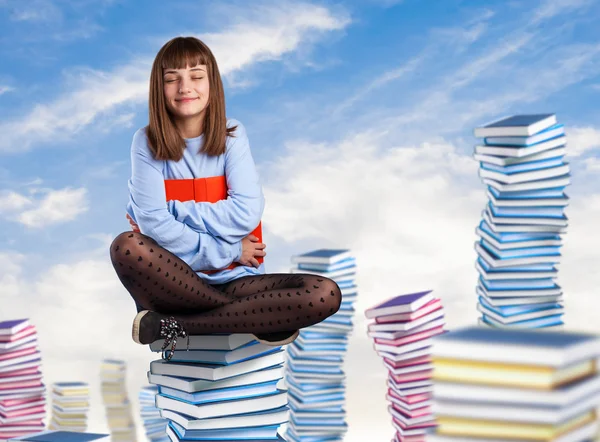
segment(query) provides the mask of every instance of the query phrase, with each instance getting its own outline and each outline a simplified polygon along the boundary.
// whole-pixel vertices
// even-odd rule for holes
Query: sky
[[[391,296],[432,289],[443,301],[449,330],[476,322],[475,230],[487,199],[473,153],[473,128],[509,114],[554,113],[566,128],[572,177],[567,212],[569,223],[558,280],[565,293],[566,328],[598,332],[596,291],[600,283],[600,236],[596,230],[600,213],[600,89],[600,2],[590,0],[464,1],[375,0],[302,2],[290,1],[168,1],[97,0],[0,0],[0,319],[28,317],[38,327],[45,383],[80,380],[92,385],[89,431],[107,432],[99,387],[100,362],[104,356],[128,361],[128,389],[135,406],[139,388],[146,383],[147,364],[157,356],[131,340],[131,324],[136,311],[128,293],[120,284],[109,261],[108,248],[114,236],[130,228],[124,216],[130,172],[129,153],[134,132],[148,123],[148,81],[153,58],[162,45],[177,35],[199,37],[214,51],[224,81],[228,116],[245,124],[267,201],[263,221],[267,273],[288,272],[291,256],[319,248],[349,248],[357,260],[358,297],[355,322],[346,360],[348,442],[391,439],[393,432],[385,398],[387,372],[367,336],[363,311]]]

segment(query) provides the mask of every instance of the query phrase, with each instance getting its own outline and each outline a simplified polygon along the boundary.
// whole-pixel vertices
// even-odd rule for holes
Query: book
[[[497,152],[487,153],[489,154],[479,153],[476,148],[473,157],[477,161],[498,166],[509,166],[529,163],[556,158],[560,158],[566,155],[566,149],[563,142],[563,144],[558,145],[558,147],[554,146],[549,149],[523,156],[518,157],[508,156],[504,156]],[[526,149],[515,149],[513,146],[509,148],[509,153],[513,153],[514,150],[518,150],[522,151]],[[497,147],[481,146],[492,149]],[[556,143],[556,139],[550,141]]]
[[[563,124],[557,124],[538,133],[527,136],[512,136],[490,137],[486,137],[483,142],[487,145],[498,146],[498,145],[503,146],[528,147],[559,137],[566,135]]]
[[[458,359],[475,359],[472,355],[476,355],[476,359],[480,361],[540,365],[555,367],[567,365],[583,360],[591,359],[600,355],[600,337],[592,334],[572,332],[548,332],[540,333],[534,330],[501,330],[472,326],[449,332],[436,338],[433,345],[433,356]]]
[[[279,348],[268,345],[259,343],[257,340],[233,350],[175,350],[170,361],[175,362],[198,362],[208,364],[219,364],[226,365],[244,361],[250,359],[258,358],[258,356],[276,352]],[[165,349],[165,358],[169,351]]]
[[[556,124],[557,120],[555,114],[534,114],[532,115],[518,115],[503,117],[492,122],[487,123],[480,127],[475,128],[474,133],[475,137],[481,138],[486,137],[525,136],[529,136],[540,132]]]
[[[502,192],[512,192],[535,191],[553,189],[558,188],[562,190],[567,186],[570,185],[571,177],[570,173],[565,174],[565,175],[525,182],[516,182],[510,183],[502,182],[494,178],[490,178],[482,176],[482,182],[490,187]]]
[[[291,259],[292,263],[299,264],[334,264],[351,257],[351,252],[347,249],[319,249],[317,250],[294,256]]]
[[[169,410],[162,410],[163,417],[177,423],[185,429],[194,430],[211,429],[232,428],[236,428],[248,426],[257,426],[280,425],[288,421],[289,417],[289,407],[286,405],[278,408],[255,412],[214,418],[195,419],[189,416]]]
[[[44,431],[31,435],[9,439],[11,442],[16,441],[43,442],[79,442],[102,441],[110,441],[110,436],[105,434],[93,433],[85,433],[66,431]]]
[[[16,320],[9,320],[0,322],[0,336],[7,337],[16,334],[30,326],[29,319],[18,319]]]
[[[375,306],[370,308],[365,311],[365,316],[370,319],[379,316],[391,315],[401,313],[414,312],[429,302],[433,300],[433,295],[431,290],[422,292],[397,296],[391,298]]]

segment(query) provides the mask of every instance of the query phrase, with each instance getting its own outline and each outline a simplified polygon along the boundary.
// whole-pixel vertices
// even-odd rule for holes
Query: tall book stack
[[[131,405],[128,395],[126,385],[126,365],[125,361],[119,360],[106,359],[102,361],[100,377],[101,377],[101,392],[106,411],[106,415],[111,436],[113,442],[133,442],[137,441],[136,432]]]
[[[372,320],[368,327],[367,335],[374,340],[374,350],[383,358],[383,362],[388,371],[386,399],[390,402],[388,409],[392,417],[392,425],[396,431],[392,442],[424,442],[426,433],[436,426],[431,410],[431,397],[433,386],[432,376],[431,349],[434,337],[444,333],[445,317],[441,300],[433,295],[432,290],[423,292],[396,296],[366,310],[365,314],[366,318]]]
[[[63,383],[54,383],[52,386],[52,415],[50,423],[48,427],[49,430],[62,430],[76,432],[84,432],[87,428],[87,415],[89,408],[89,384],[82,382],[65,382]]]
[[[356,260],[348,249],[319,249],[292,257],[292,262],[297,266],[291,269],[291,273],[309,273],[327,277],[337,283],[342,293],[342,302],[338,311],[318,324],[302,329],[298,337],[287,349],[286,382],[289,390],[290,418],[286,441],[342,441],[348,426],[345,419],[345,373],[342,368],[347,350],[348,338],[353,329],[354,303],[357,297],[357,287],[355,282]]]
[[[45,408],[45,390],[40,369],[41,365],[41,354],[38,348],[36,327],[30,323],[28,319],[0,321],[0,440],[38,432],[44,428]]]
[[[562,328],[563,300],[561,287],[555,282],[562,243],[561,234],[565,233],[568,223],[564,211],[569,201],[564,189],[570,184],[570,167],[564,159],[566,148],[566,139],[563,125],[557,123],[555,114],[514,115],[475,129],[474,136],[484,138],[484,144],[475,147],[474,158],[480,162],[479,174],[487,189],[488,202],[483,213],[483,218],[475,232],[481,239],[474,245],[478,256],[476,267],[480,275],[477,284],[479,324],[502,328]]]
[[[108,442],[111,440],[110,436],[105,434],[76,432],[61,430],[48,430],[32,434],[28,436],[9,439],[9,442],[25,441],[34,442]]]
[[[158,392],[158,387],[151,385],[142,387],[139,394],[139,401],[141,418],[145,429],[147,438],[152,442],[169,442],[170,440],[166,433],[167,421],[160,414],[160,410],[155,405],[155,397]]]
[[[435,339],[432,352],[434,369],[433,411],[438,424],[435,434],[428,435],[427,442],[500,442],[533,441],[580,442],[592,440],[598,428],[597,408],[600,404],[600,376],[597,370],[597,361],[600,354],[600,336],[574,332],[502,329],[476,326],[455,330]]]
[[[279,441],[289,417],[288,398],[283,382],[285,354],[281,348],[260,344],[252,334],[215,334],[211,335],[193,335],[186,338],[180,338],[170,360],[161,359],[151,362],[148,377],[149,383],[157,386],[155,404],[163,418],[167,419],[166,432],[171,441],[201,440],[206,441]],[[150,344],[151,351],[162,352],[163,340]],[[169,357],[166,350],[162,357]]]

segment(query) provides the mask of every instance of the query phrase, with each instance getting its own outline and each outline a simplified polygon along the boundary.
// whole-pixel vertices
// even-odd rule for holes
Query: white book
[[[283,363],[285,360],[285,352],[282,350],[257,358],[229,365],[219,366],[194,363],[180,363],[171,361],[157,360],[151,362],[150,367],[150,373],[155,374],[182,377],[201,379],[214,381],[255,371]]]
[[[407,353],[431,346],[432,342],[432,338],[426,338],[414,342],[398,346],[380,344],[376,343],[373,344],[375,350],[378,351],[398,355]]]
[[[473,419],[491,420],[505,422],[533,423],[542,424],[556,424],[570,420],[592,409],[597,408],[600,401],[600,394],[593,394],[588,396],[580,398],[579,400],[564,407],[557,408],[541,407],[532,407],[528,405],[519,406],[514,404],[507,405],[487,403],[487,404],[457,401],[456,400],[448,401],[436,400],[432,406],[433,411],[439,416],[448,416]]]
[[[159,394],[156,397],[156,407],[162,409],[184,414],[199,419],[222,417],[237,414],[249,413],[282,407],[287,404],[288,398],[288,392],[284,390],[278,393],[266,396],[227,401],[197,405],[187,403],[179,400],[168,398]]]
[[[523,258],[532,257],[551,256],[555,257],[556,261],[559,262],[561,257],[560,250],[558,247],[554,246],[517,248],[507,249],[498,249],[484,239],[478,242],[490,253],[497,259],[502,259]]]
[[[426,382],[422,382],[421,385],[414,387],[410,387],[395,383],[392,378],[388,378],[387,382],[387,386],[395,392],[400,396],[404,397],[418,394],[429,393],[433,392],[433,381]]]
[[[211,364],[232,364],[246,360],[250,358],[256,358],[262,355],[266,355],[277,351],[276,347],[260,343],[254,341],[253,343],[240,347],[234,350],[230,350],[226,351],[222,350],[175,350],[170,361],[171,362],[197,362]]]
[[[570,175],[566,175],[566,176],[543,179],[535,181],[522,182],[518,183],[505,183],[486,177],[482,177],[482,182],[487,185],[501,192],[517,192],[531,190],[538,190],[567,187],[571,181]]]
[[[389,331],[368,331],[367,335],[372,338],[376,338],[393,340],[436,328],[445,325],[445,319],[443,315],[435,319],[432,320],[412,329],[407,330]]]
[[[476,147],[473,157],[476,161],[483,162],[503,167],[508,166],[533,162],[562,157],[566,154],[566,149],[564,145],[566,142],[566,136],[563,140],[555,139],[548,141],[557,145],[547,150],[546,150],[520,157],[506,156],[502,156],[495,154],[488,154],[478,153]],[[479,146],[477,147],[507,149],[507,148],[499,146]],[[509,153],[513,153],[515,149],[514,147],[510,147]],[[557,140],[559,140],[563,144],[557,144]],[[528,148],[523,148],[522,151]]]
[[[391,415],[398,421],[405,425],[406,427],[417,426],[434,421],[435,417],[431,414],[428,414],[420,416],[416,416],[411,418],[405,416],[399,412],[393,407],[390,405],[388,405],[388,410]]]
[[[479,177],[486,178],[497,181],[501,183],[510,184],[528,183],[541,180],[545,180],[563,176],[570,172],[570,167],[568,163],[563,164],[563,165],[546,169],[537,170],[518,173],[508,174],[482,168],[479,169]]]
[[[453,382],[436,381],[433,389],[436,400],[474,402],[482,404],[499,404],[528,406],[532,408],[540,407],[555,408],[563,408],[581,400],[587,396],[597,397],[600,393],[600,375],[596,374],[592,377],[583,379],[567,385],[548,390],[530,389],[514,387],[478,385]]]
[[[400,354],[385,352],[381,351],[377,351],[378,355],[393,362],[397,362],[404,361],[417,358],[424,356],[429,356],[431,349],[431,347],[424,347],[426,348],[421,348],[411,352]]]
[[[484,314],[482,318],[484,325],[500,329],[511,330],[533,330],[538,331],[543,330],[548,327],[553,327],[559,325],[563,325],[562,318],[561,320],[562,315],[556,316],[550,316],[532,319],[515,323],[504,324]]]
[[[346,279],[355,275],[356,273],[356,267],[348,268],[344,268],[332,271],[321,271],[300,269],[295,267],[290,269],[291,273],[300,274],[309,274],[326,277],[335,280],[335,278]]]
[[[277,380],[282,378],[284,373],[284,365],[278,365],[268,368],[216,381],[162,375],[154,374],[147,372],[148,380],[150,384],[174,388],[183,392],[191,393],[214,390],[225,388],[239,387],[249,385]]]
[[[434,368],[432,363],[426,363],[418,364],[402,367],[395,368],[387,362],[383,361],[384,366],[386,367],[391,374],[395,375],[399,375],[417,372],[420,371],[430,370]]]
[[[520,199],[514,198],[506,199],[496,198],[488,189],[486,195],[492,204],[497,207],[521,207],[525,208],[542,207],[565,207],[569,205],[570,198],[566,195],[561,198],[534,198]]]
[[[386,399],[394,404],[398,407],[408,411],[411,411],[431,406],[433,402],[431,399],[414,403],[409,403],[401,401],[395,397],[389,394],[386,394]]]
[[[506,160],[515,160],[529,158],[537,154],[548,152],[566,145],[566,136],[560,136],[555,138],[554,138],[524,147],[493,145],[477,145],[474,150],[476,155],[483,155],[491,157],[505,157]],[[512,163],[506,162],[507,165]]]
[[[503,297],[491,297],[488,292],[484,292],[481,286],[477,286],[476,291],[477,295],[482,296],[492,307],[501,307],[511,305],[543,304],[552,302],[556,303],[560,303],[564,302],[563,295],[546,296],[526,297],[511,298]]]
[[[518,225],[521,231],[526,231],[531,226],[536,227],[540,226],[554,228],[555,230],[558,228],[564,228],[568,227],[568,219],[564,216],[560,218],[548,217],[530,217],[524,216],[520,217],[514,216],[500,216],[492,211],[492,208],[488,205],[485,210],[488,213],[491,223],[496,225]]]
[[[475,265],[476,270],[480,273],[481,277],[489,281],[512,279],[533,279],[552,278],[556,278],[558,274],[557,270],[543,270],[521,271],[512,271],[509,269],[501,270],[487,270],[481,266],[479,260],[476,260]]]
[[[291,261],[294,264],[334,264],[351,257],[351,252],[347,249],[319,249],[299,255],[292,256]]]
[[[312,402],[307,403],[299,401],[291,395],[289,395],[288,398],[290,406],[293,410],[312,410],[339,406],[343,406],[345,402],[344,398],[326,401]]]
[[[496,217],[489,213],[489,209],[487,208],[482,212],[482,216],[493,232],[498,233],[548,233],[557,234],[566,233],[567,229],[567,226],[553,225],[545,224],[547,225],[535,224],[510,224],[503,221],[507,218]]]
[[[495,362],[509,364],[541,364],[550,367],[561,367],[581,361],[598,358],[600,354],[600,336],[588,333],[566,332],[541,333],[535,330],[502,330],[473,326],[461,328],[437,337],[434,341],[431,354],[435,358],[467,359],[477,354],[477,360],[483,362]]]
[[[479,280],[478,287],[482,292],[486,294],[485,298],[489,297],[496,298],[513,298],[526,297],[549,296],[558,296],[563,294],[562,289],[560,286],[549,288],[543,288],[523,290],[513,290],[509,289],[503,290],[490,290],[483,286]]]
[[[368,332],[392,332],[407,331],[416,328],[434,320],[444,317],[444,308],[438,309],[432,312],[410,321],[406,322],[384,323],[379,323],[373,322],[368,325]]]
[[[225,334],[223,335],[192,335],[187,338],[183,338],[178,342],[186,342],[186,349],[189,337],[189,350],[233,350],[238,348],[255,340],[255,336],[251,334]],[[156,352],[160,352],[165,339],[161,339],[150,344],[151,351]]]
[[[288,421],[289,417],[289,408],[286,406],[271,410],[261,411],[250,414],[211,418],[197,419],[169,410],[160,410],[160,413],[163,418],[171,420],[188,430],[196,430],[219,429],[235,428],[255,426],[262,426],[279,425]]]

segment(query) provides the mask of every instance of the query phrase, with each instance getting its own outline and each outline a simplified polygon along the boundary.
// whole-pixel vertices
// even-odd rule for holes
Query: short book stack
[[[474,326],[455,330],[435,339],[433,347],[434,378],[433,411],[437,421],[437,431],[428,436],[427,442],[517,442],[526,441],[549,442],[580,442],[592,440],[598,429],[597,409],[600,404],[600,377],[597,364],[600,353],[600,336],[564,331],[514,330]]]
[[[426,435],[436,425],[431,410],[431,397],[433,385],[432,376],[431,347],[435,337],[444,333],[445,319],[444,310],[440,299],[434,296],[431,290],[422,292],[393,297],[365,311],[366,318],[373,320],[368,326],[368,335],[373,339],[375,351],[383,358],[383,362],[388,371],[387,392],[386,398],[390,403],[388,409],[392,417],[392,425],[396,431],[392,442],[424,442]]]
[[[51,397],[52,401],[52,415],[48,430],[62,430],[76,432],[84,432],[87,428],[87,416],[89,409],[89,384],[82,382],[59,382],[53,384]]]
[[[44,427],[46,396],[46,388],[42,381],[41,364],[41,354],[38,348],[36,327],[30,323],[28,319],[0,321],[0,440],[29,434],[41,431]]]
[[[565,161],[566,139],[563,125],[558,123],[555,114],[533,114],[508,117],[475,129],[475,136],[485,139],[483,144],[475,147],[474,157],[480,164],[479,174],[487,189],[488,202],[483,213],[483,218],[475,232],[481,239],[474,245],[478,256],[476,267],[480,275],[477,286],[479,319],[480,324],[500,328],[535,328],[562,329],[563,295],[561,287],[555,282],[562,243],[561,234],[566,232],[568,220],[564,212],[570,200],[564,190],[570,183],[570,165]]]
[[[158,392],[158,387],[151,385],[142,387],[139,393],[139,397],[140,413],[142,421],[148,440],[152,442],[169,442],[170,440],[166,433],[166,428],[168,423],[166,419],[162,418],[160,411],[155,405],[155,397]]]
[[[287,392],[282,381],[284,374],[284,352],[281,348],[260,344],[252,334],[215,334],[211,335],[194,335],[184,338],[180,338],[170,360],[165,360],[171,352],[162,349],[163,341],[156,341],[149,346],[152,351],[163,352],[163,359],[153,361],[147,374],[149,383],[157,386],[155,404],[163,418],[167,420],[166,432],[171,441],[233,441],[244,440],[250,442],[281,441],[289,416]]]
[[[122,360],[105,359],[102,363],[101,368],[101,392],[106,411],[107,420],[113,442],[135,442],[137,438],[136,433],[135,423],[133,419],[132,405],[127,392],[126,379],[126,363]]]
[[[18,442],[16,441],[25,442],[25,441],[32,442],[107,442],[111,441],[110,436],[105,434],[76,432],[60,430],[49,430],[40,432],[23,437],[9,439],[9,442]]]
[[[342,301],[338,311],[318,324],[300,330],[299,337],[287,347],[286,382],[289,389],[290,419],[286,440],[292,442],[325,440],[329,442],[342,441],[347,429],[345,406],[345,383],[346,377],[343,366],[348,344],[348,338],[353,329],[354,304],[357,298],[356,273],[356,260],[348,249],[320,249],[292,257],[292,263],[297,265],[290,272],[312,274],[326,277],[338,283],[342,294]]]

